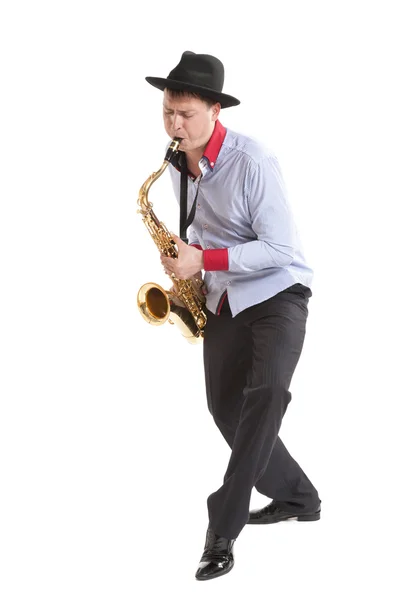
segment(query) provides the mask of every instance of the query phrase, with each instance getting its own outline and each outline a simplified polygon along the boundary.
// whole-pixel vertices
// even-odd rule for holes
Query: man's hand
[[[170,276],[180,279],[189,279],[193,276],[198,274],[204,267],[203,252],[193,246],[190,246],[184,243],[178,236],[171,234],[171,236],[178,249],[178,257],[175,259],[161,254],[160,257],[165,272]]]
[[[202,279],[202,272],[200,271],[190,278],[196,291],[198,296],[200,299],[206,295],[207,295],[208,291],[204,282]],[[175,303],[181,306],[185,306],[183,302],[179,298],[179,291],[178,282],[174,281],[172,286],[169,291],[173,293],[174,295],[178,297],[174,299]]]
[[[205,284],[203,280],[202,279],[202,273],[201,271],[197,272],[194,276],[190,278],[192,281],[194,285],[200,296],[202,295],[206,296],[208,292]]]

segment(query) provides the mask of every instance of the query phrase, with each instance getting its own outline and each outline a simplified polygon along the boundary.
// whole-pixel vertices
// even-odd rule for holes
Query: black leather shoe
[[[229,539],[216,535],[212,529],[208,526],[204,551],[195,575],[196,579],[201,580],[206,580],[221,576],[227,573],[234,567],[233,545],[236,539]]]
[[[288,520],[309,521],[315,521],[320,519],[321,507],[319,506],[316,511],[304,513],[293,512],[289,512],[278,507],[275,501],[272,501],[269,505],[259,510],[250,510],[248,524],[270,524]]]

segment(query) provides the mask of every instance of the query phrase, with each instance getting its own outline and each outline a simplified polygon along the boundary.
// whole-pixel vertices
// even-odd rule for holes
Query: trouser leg
[[[316,510],[321,501],[320,501],[317,490],[300,466],[289,453],[279,436],[278,436],[272,452],[263,475],[259,478],[255,484],[256,490],[261,493],[276,501],[281,508],[291,510],[295,509],[304,512],[312,512]]]
[[[253,486],[275,499],[288,503],[303,503],[317,497],[316,490],[286,449],[278,437],[279,428],[291,396],[288,388],[303,345],[307,312],[307,302],[290,301],[279,295],[246,311],[233,320],[229,314],[211,315],[205,335],[204,354],[208,406],[221,432],[232,449],[231,456],[222,487],[208,498],[210,524],[217,533],[229,538],[236,537],[247,521],[251,491]]]

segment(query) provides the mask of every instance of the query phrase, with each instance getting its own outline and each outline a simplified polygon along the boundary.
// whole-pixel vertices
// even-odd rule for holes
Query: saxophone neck
[[[143,184],[141,188],[139,193],[138,204],[142,209],[147,209],[151,208],[148,199],[148,193],[151,186],[164,172],[178,151],[181,138],[174,138],[171,142],[167,151],[163,162],[159,170],[151,174],[148,178]]]

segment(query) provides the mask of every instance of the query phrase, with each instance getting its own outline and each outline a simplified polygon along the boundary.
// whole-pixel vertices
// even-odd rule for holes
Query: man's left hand
[[[171,234],[171,236],[178,249],[178,257],[176,258],[167,257],[161,254],[160,257],[165,271],[169,276],[173,275],[178,279],[188,279],[203,269],[204,267],[203,251],[198,249],[183,242],[178,236]]]

